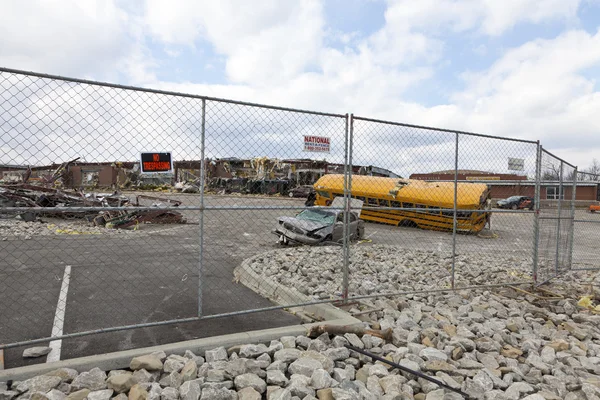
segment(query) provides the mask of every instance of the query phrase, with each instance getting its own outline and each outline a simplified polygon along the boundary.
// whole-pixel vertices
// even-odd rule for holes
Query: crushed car
[[[294,244],[316,245],[330,242],[339,243],[343,240],[344,224],[343,198],[336,198],[330,207],[323,207],[319,206],[311,207],[305,209],[294,217],[283,216],[279,218],[277,227],[271,232],[278,236],[278,243],[283,245]],[[360,215],[363,203],[362,201],[355,199],[351,199],[351,210],[349,214],[349,228],[350,240],[361,240],[364,236],[364,221],[360,219]]]

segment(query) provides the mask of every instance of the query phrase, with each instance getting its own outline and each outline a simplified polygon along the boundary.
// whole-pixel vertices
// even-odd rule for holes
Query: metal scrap
[[[144,195],[137,195],[132,203],[129,197],[117,193],[86,193],[82,191],[66,191],[39,186],[24,184],[13,185],[0,185],[0,213],[2,208],[11,207],[25,208],[19,214],[23,220],[32,221],[39,216],[47,216],[72,219],[76,218],[85,219],[97,226],[103,226],[117,228],[125,228],[144,223],[186,223],[182,213],[170,209],[181,205],[181,201]],[[156,210],[138,210],[133,207],[149,207],[156,208]],[[71,207],[79,208],[73,211],[64,210]],[[132,207],[132,210],[123,210],[122,207]],[[36,209],[31,211],[26,211],[27,207]],[[85,210],[87,206],[95,209]],[[98,211],[97,207],[107,209]],[[121,207],[117,210],[110,210],[116,207]]]

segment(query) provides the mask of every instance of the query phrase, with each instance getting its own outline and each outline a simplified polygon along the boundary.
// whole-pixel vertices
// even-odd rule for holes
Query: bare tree
[[[583,181],[584,180],[597,181],[600,179],[600,162],[595,158],[594,158],[591,165],[587,168],[582,171],[585,172]]]

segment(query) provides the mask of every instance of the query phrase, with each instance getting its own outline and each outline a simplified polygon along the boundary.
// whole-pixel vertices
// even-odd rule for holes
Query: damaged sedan
[[[279,237],[279,243],[284,244],[297,243],[301,244],[314,245],[327,242],[341,243],[343,238],[344,226],[344,214],[343,210],[338,210],[327,207],[313,207],[304,210],[294,217],[280,217],[278,224],[273,233]],[[364,235],[364,221],[359,219],[360,213],[352,210],[349,215],[349,232],[351,241],[361,239]]]

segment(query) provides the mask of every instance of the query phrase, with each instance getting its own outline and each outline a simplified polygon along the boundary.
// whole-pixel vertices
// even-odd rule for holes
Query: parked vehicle
[[[343,210],[333,209],[326,207],[312,207],[304,210],[294,217],[280,217],[276,229],[271,232],[279,237],[279,243],[284,244],[297,243],[313,245],[325,242],[341,242],[343,238],[344,223],[344,214]],[[349,217],[349,231],[351,240],[356,240],[361,239],[364,235],[364,221],[360,220],[360,216],[359,212],[351,211]]]
[[[429,182],[418,180],[356,175],[352,177],[351,197],[364,203],[360,218],[365,220],[399,226],[415,226],[423,229],[453,231],[454,182]],[[486,184],[459,182],[457,188],[457,231],[467,233],[473,233],[481,231],[489,220],[491,213],[478,211],[485,210],[490,188]],[[317,194],[315,205],[329,205],[344,194],[344,175],[330,174],[320,178],[314,185]]]
[[[303,185],[292,188],[289,192],[288,195],[290,197],[298,197],[307,198],[312,193],[314,193],[314,188],[310,185]]]
[[[520,209],[526,209],[533,210],[534,206],[534,199],[530,197],[526,196],[512,196],[506,199],[500,200],[497,203],[497,207],[503,209],[511,209],[515,210]]]
[[[600,211],[600,204],[593,204],[589,206],[589,212],[594,213]]]

